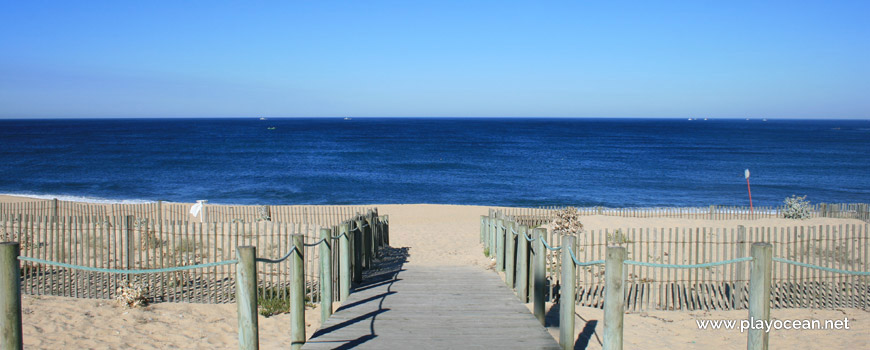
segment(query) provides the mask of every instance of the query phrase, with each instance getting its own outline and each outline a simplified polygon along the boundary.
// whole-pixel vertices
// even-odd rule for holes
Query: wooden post
[[[525,235],[528,230],[527,226],[521,225],[519,228],[517,239],[518,243],[518,271],[516,279],[517,285],[517,294],[522,303],[527,303],[529,292],[528,287],[529,283],[529,242],[525,239]]]
[[[515,241],[513,233],[517,224],[511,221],[506,224],[506,247],[505,266],[506,264],[505,275],[505,282],[508,287],[509,288],[513,289],[515,284]]]
[[[484,249],[484,255],[488,257],[489,256],[488,241],[488,217],[486,216],[481,216],[481,230],[480,234],[481,236],[480,240],[483,245]]]
[[[390,242],[389,237],[389,215],[384,215],[385,221],[385,232],[384,230],[385,237],[385,245],[388,246],[389,246]]]
[[[570,254],[569,247],[574,247],[574,236],[566,235],[562,237],[562,259],[562,281],[560,302],[560,344],[563,350],[569,350],[574,349],[575,335],[574,331],[575,295],[575,266]]]
[[[480,220],[480,236],[479,241],[480,243],[484,243],[484,234],[485,220],[485,216],[481,215]]]
[[[626,251],[624,247],[614,246],[610,246],[606,249],[605,272],[605,277],[604,324],[604,329],[603,350],[621,350],[623,346],[623,327],[624,305],[625,301],[624,292],[624,263],[626,255]]]
[[[769,243],[754,243],[751,248],[751,252],[753,259],[751,264],[750,283],[749,312],[749,318],[750,324],[754,324],[759,320],[763,320],[766,324],[770,320],[770,292],[772,268],[772,245]],[[748,350],[768,350],[768,345],[769,333],[762,329],[750,328],[748,332]]]
[[[534,291],[533,298],[533,306],[534,314],[541,324],[545,326],[545,305],[546,283],[546,248],[544,245],[543,240],[546,234],[546,229],[540,228],[534,229],[534,245],[535,249],[534,260],[534,282],[533,287]]]
[[[20,246],[18,242],[0,242],[0,349],[18,350],[23,349],[22,320],[20,280],[20,265],[18,259],[20,252]]]
[[[331,229],[325,228],[321,228],[320,235],[324,242],[320,244],[320,275],[321,297],[321,323],[325,323],[332,313],[333,294],[332,263],[332,240]]]
[[[340,300],[343,304],[349,295],[351,282],[351,271],[350,264],[351,260],[349,241],[348,235],[349,235],[349,223],[342,223],[339,227],[339,235],[340,233],[339,244],[340,255],[339,260],[339,294]]]
[[[709,209],[709,213],[708,218],[709,220],[713,220],[715,216],[715,214],[714,216],[716,206],[714,205],[710,205]]]
[[[353,236],[352,240],[353,246],[352,252],[353,270],[352,280],[354,284],[360,284],[362,281],[362,276],[363,236],[361,227],[363,222],[358,216],[355,222],[356,227],[353,232]]]
[[[373,223],[371,219],[371,211],[369,211],[367,215],[363,218],[365,225],[363,229],[364,235],[364,245],[365,259],[364,266],[367,270],[372,268],[373,253],[374,251],[372,229]]]
[[[736,266],[735,273],[736,273],[733,292],[733,309],[740,309],[743,305],[745,278],[745,265],[739,262]],[[746,246],[746,227],[740,224],[737,229],[737,258],[747,257]]]
[[[126,267],[129,271],[134,268],[134,254],[135,242],[134,235],[134,216],[128,215],[126,218],[126,240],[125,245],[126,263]],[[131,275],[127,275],[128,277]]]
[[[238,260],[238,265],[236,271],[236,300],[238,309],[239,347],[242,350],[253,350],[259,348],[258,339],[257,288],[256,253],[256,247],[252,246],[239,246],[236,251],[236,256]]]
[[[504,241],[505,243],[504,234],[504,228],[503,230],[504,223],[504,219],[498,219],[496,229],[496,263],[497,271],[504,271],[505,268],[504,261],[505,256],[504,251]]]
[[[52,200],[52,204],[50,216],[54,218],[58,217],[59,202],[57,198],[55,198]]]
[[[305,289],[304,270],[305,259],[304,258],[304,245],[303,243],[304,235],[300,234],[292,234],[291,238],[296,251],[294,255],[290,257],[291,261],[291,293],[290,297],[291,321],[291,349],[300,349],[305,342],[306,338],[305,323],[305,297],[306,293]]]

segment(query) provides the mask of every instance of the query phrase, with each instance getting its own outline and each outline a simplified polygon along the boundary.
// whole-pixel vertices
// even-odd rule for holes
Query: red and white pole
[[[750,215],[754,214],[753,213],[753,207],[752,203],[751,190],[749,180],[750,174],[749,169],[746,169],[745,171],[745,175],[749,197],[750,205]]]

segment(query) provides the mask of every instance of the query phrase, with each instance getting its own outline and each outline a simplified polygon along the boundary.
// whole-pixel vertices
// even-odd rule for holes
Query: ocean
[[[754,205],[778,205],[789,195],[806,195],[810,202],[870,202],[870,120],[740,120],[469,118],[375,118],[245,119],[90,119],[0,120],[0,193],[95,201],[135,202],[161,200],[189,203],[202,198],[218,204],[357,204],[424,203],[523,206],[558,205],[622,207],[749,205],[744,169],[749,169]]]

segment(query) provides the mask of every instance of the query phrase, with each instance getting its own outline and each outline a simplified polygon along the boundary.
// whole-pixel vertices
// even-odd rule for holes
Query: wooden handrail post
[[[529,288],[528,290],[529,282],[529,243],[525,238],[528,228],[526,225],[520,225],[518,232],[517,240],[518,242],[518,270],[516,279],[517,285],[517,294],[522,303],[528,303]]]
[[[513,289],[515,284],[515,242],[513,232],[516,225],[513,221],[509,221],[506,226],[505,241],[506,245],[505,268],[505,282],[508,287],[509,288]]]
[[[339,249],[340,253],[339,262],[339,298],[342,303],[344,303],[349,295],[351,282],[351,269],[350,264],[351,262],[350,247],[348,235],[350,235],[349,230],[349,224],[345,222],[339,225]]]
[[[480,236],[479,241],[480,243],[484,243],[485,222],[485,217],[486,216],[482,215],[480,217]]]
[[[606,250],[605,273],[604,328],[604,333],[603,350],[621,350],[623,346],[623,327],[624,305],[625,301],[624,292],[624,263],[626,256],[626,248],[617,246],[610,246]]]
[[[502,228],[504,225],[504,219],[498,219],[496,229],[496,263],[497,271],[504,271],[505,267],[504,261],[505,257],[504,250],[505,241],[504,236],[504,229]]]
[[[388,246],[389,246],[390,242],[389,235],[389,223],[390,225],[389,219],[389,215],[384,215],[385,223],[385,228],[384,232],[385,238],[385,245]]]
[[[545,326],[545,312],[546,276],[546,256],[547,254],[543,239],[545,239],[546,233],[546,229],[537,227],[534,231],[534,245],[535,249],[534,254],[534,282],[533,287],[534,291],[533,300],[533,306],[534,314],[541,324]]]
[[[560,306],[560,344],[563,350],[570,350],[574,348],[575,336],[574,330],[575,296],[575,266],[570,254],[569,247],[574,247],[574,236],[566,235],[562,237],[562,248],[561,252],[562,268],[562,277],[561,296],[559,300]]]
[[[769,243],[754,243],[751,248],[751,252],[753,259],[751,264],[750,277],[749,314],[749,319],[751,325],[760,320],[768,322],[770,318],[770,291],[772,271],[772,245]],[[769,333],[762,329],[750,328],[748,332],[748,350],[768,350]]]
[[[20,284],[20,264],[18,260],[20,252],[20,246],[18,242],[2,242],[0,245],[0,349],[19,350],[23,348],[21,297]]]
[[[291,293],[290,297],[291,321],[291,349],[300,349],[305,342],[306,338],[305,323],[305,297],[306,293],[305,289],[304,270],[305,259],[304,258],[304,245],[303,243],[304,235],[300,234],[292,234],[291,238],[296,251],[290,258],[291,262]]]
[[[254,350],[259,348],[258,339],[257,290],[256,251],[256,247],[252,246],[239,246],[236,251],[236,256],[238,260],[238,265],[236,269],[236,301],[238,310],[239,346],[240,350]]]
[[[352,237],[352,258],[353,269],[352,280],[354,284],[358,284],[362,282],[362,277],[363,243],[363,235],[361,227],[364,222],[358,217],[354,222],[356,226],[352,232],[353,236]]]
[[[332,251],[332,230],[328,228],[321,228],[320,235],[324,241],[320,245],[320,272],[321,306],[321,323],[325,323],[332,313],[333,295],[332,260],[333,256]]]
[[[373,250],[372,229],[371,211],[369,211],[367,215],[362,218],[364,223],[363,232],[364,242],[363,240],[364,248],[363,247],[364,254],[364,261],[363,265],[365,269],[371,269],[372,267]]]

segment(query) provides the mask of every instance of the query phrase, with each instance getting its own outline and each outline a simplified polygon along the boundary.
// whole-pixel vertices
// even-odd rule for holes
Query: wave
[[[86,196],[59,195],[47,194],[17,193],[0,193],[0,196],[11,196],[50,200],[55,198],[62,201],[66,201],[101,204],[144,204],[157,202],[153,200],[135,199],[112,199],[96,197]]]

